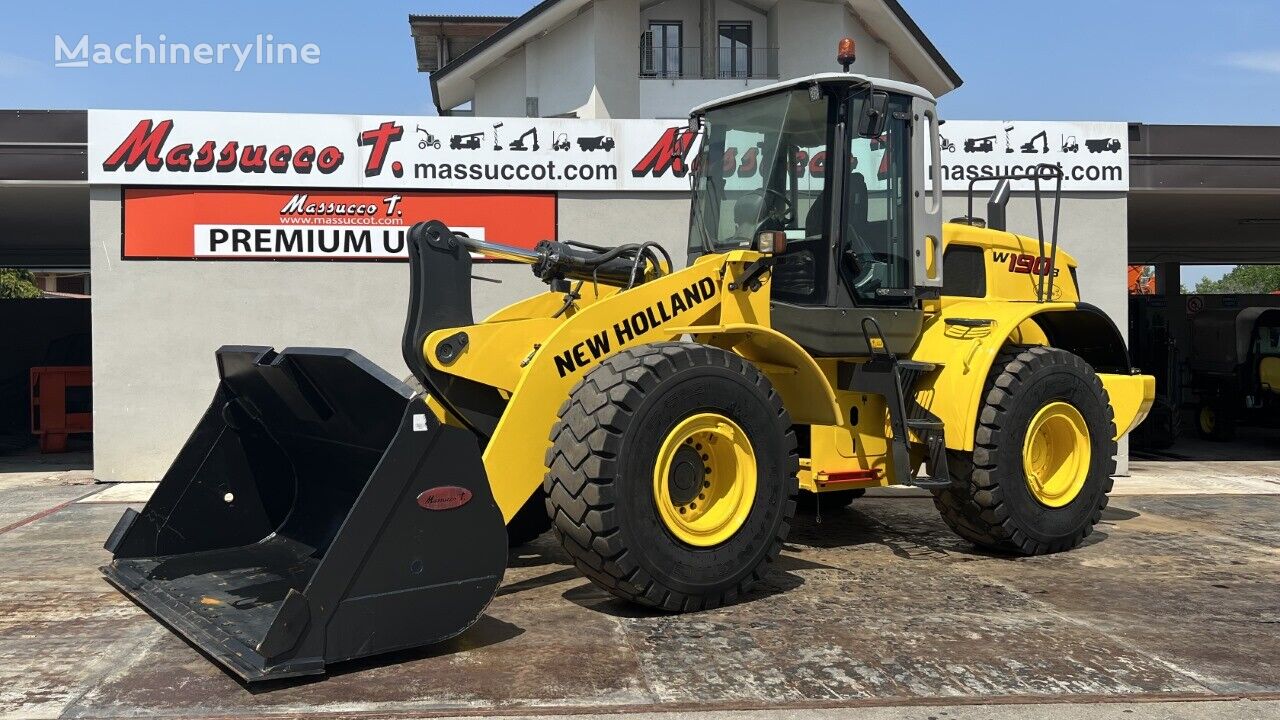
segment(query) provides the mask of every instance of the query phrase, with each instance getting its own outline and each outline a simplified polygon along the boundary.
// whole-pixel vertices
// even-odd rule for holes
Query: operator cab
[[[689,258],[736,249],[772,250],[775,254],[771,295],[773,325],[819,356],[859,356],[871,352],[862,319],[871,317],[891,352],[905,352],[913,346],[923,321],[920,300],[937,296],[941,286],[940,198],[936,189],[926,198],[924,168],[927,155],[938,158],[935,99],[921,87],[846,73],[823,73],[744,92],[693,109],[690,124],[703,135],[694,170]]]

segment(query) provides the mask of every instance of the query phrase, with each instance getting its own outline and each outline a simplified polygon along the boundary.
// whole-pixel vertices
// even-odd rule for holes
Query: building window
[[[677,21],[651,21],[642,41],[642,58],[641,67],[643,75],[654,77],[680,77],[682,73],[682,24]]]
[[[718,77],[743,78],[752,77],[751,38],[752,27],[750,23],[740,22],[720,22],[719,26],[718,41]]]

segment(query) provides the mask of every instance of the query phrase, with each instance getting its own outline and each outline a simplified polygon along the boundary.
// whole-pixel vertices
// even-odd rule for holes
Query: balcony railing
[[[640,77],[672,79],[690,78],[731,79],[778,78],[778,48],[766,47],[718,47],[713,50],[710,67],[704,72],[703,50],[699,47],[674,47],[649,44],[643,44],[639,47],[640,61]]]

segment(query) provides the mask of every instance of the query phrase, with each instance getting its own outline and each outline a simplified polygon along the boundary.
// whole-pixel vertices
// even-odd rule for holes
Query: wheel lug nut
[[[698,497],[699,500],[705,500],[705,495],[700,493]]]

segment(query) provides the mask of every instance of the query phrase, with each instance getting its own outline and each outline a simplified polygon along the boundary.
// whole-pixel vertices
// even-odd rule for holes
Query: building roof
[[[963,80],[897,0],[845,0],[848,5],[891,48],[907,44],[919,49],[918,58],[898,58],[909,72],[921,79],[921,85],[938,97],[960,86]],[[441,113],[460,103],[450,102],[446,108],[441,102],[441,83],[450,84],[450,78],[464,68],[475,65],[478,69],[506,55],[537,34],[553,28],[593,0],[543,0],[531,9],[433,71],[429,71],[433,102]],[[412,26],[415,17],[445,18],[466,16],[410,16]],[[419,70],[424,70],[420,52]]]
[[[419,72],[435,73],[441,67],[442,61],[446,64],[453,58],[463,54],[516,19],[512,16],[480,15],[434,15],[414,14],[409,16],[410,28],[414,40]],[[443,37],[446,44],[445,52],[441,53],[440,42]]]

